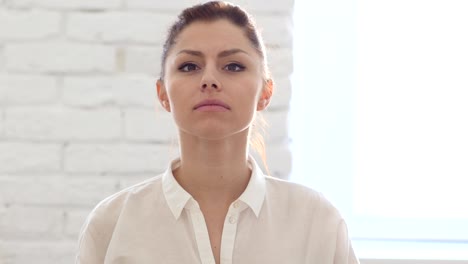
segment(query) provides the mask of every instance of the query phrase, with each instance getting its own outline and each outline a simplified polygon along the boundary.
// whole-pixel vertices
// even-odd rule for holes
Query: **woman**
[[[347,235],[346,225],[337,211],[319,194],[305,187],[263,175],[253,158],[248,155],[250,135],[256,112],[264,110],[269,104],[273,89],[273,83],[268,74],[264,47],[250,17],[241,8],[222,2],[211,2],[185,9],[171,28],[163,51],[161,76],[157,83],[157,94],[162,106],[171,113],[178,128],[180,145],[180,157],[172,162],[165,173],[122,191],[102,201],[92,212],[82,230],[77,262],[89,264],[100,263],[201,263],[205,264],[250,263],[358,263],[355,257]]]

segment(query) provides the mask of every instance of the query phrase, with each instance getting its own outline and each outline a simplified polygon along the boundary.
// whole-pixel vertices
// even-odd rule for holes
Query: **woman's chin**
[[[221,140],[225,140],[231,137],[234,138],[238,138],[247,137],[248,135],[247,130],[244,134],[242,129],[236,129],[228,128],[221,126],[211,126],[207,127],[200,127],[196,129],[183,131],[183,133],[191,136],[192,137],[201,139],[206,140],[214,140],[212,141]]]

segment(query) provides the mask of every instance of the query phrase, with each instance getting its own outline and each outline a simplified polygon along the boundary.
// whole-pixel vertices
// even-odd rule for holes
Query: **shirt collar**
[[[176,219],[180,219],[179,218],[183,209],[186,205],[188,201],[193,197],[182,188],[176,180],[173,174],[173,170],[180,166],[180,159],[176,159],[171,162],[169,167],[163,175],[162,180],[162,184],[163,192],[169,207],[173,214]]]
[[[245,203],[250,207],[257,217],[259,216],[263,203],[265,199],[266,191],[266,185],[265,178],[260,168],[253,158],[249,155],[248,161],[251,167],[252,171],[250,179],[248,184],[246,188],[239,198],[239,200]]]
[[[188,202],[193,199],[191,195],[181,187],[175,178],[172,171],[180,165],[180,159],[176,159],[171,162],[169,167],[162,176],[162,184],[163,192],[169,207],[172,213],[176,219],[179,219],[183,209],[187,206]],[[248,205],[255,214],[258,217],[264,201],[265,199],[266,187],[265,178],[260,168],[252,157],[249,155],[248,160],[252,173],[248,185],[244,191],[238,199]]]

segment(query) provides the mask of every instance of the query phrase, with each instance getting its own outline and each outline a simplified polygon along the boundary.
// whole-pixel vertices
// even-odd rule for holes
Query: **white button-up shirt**
[[[253,159],[249,158],[252,171],[248,186],[239,198],[230,205],[224,224],[221,245],[220,258],[221,264],[275,264],[297,264],[301,263],[330,264],[351,264],[358,263],[349,240],[346,225],[337,210],[320,194],[306,187],[264,175]],[[75,263],[88,264],[134,264],[215,264],[205,220],[197,201],[179,185],[171,172],[180,164],[179,160],[174,160],[165,173],[123,190],[104,200],[94,209],[83,226],[80,236],[78,254]]]

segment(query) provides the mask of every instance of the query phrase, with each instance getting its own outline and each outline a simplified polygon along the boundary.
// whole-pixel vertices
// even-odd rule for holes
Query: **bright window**
[[[293,169],[291,180],[303,183],[323,192],[340,210],[346,218],[358,252],[365,257],[390,258],[419,258],[468,259],[468,0],[352,0],[316,1],[296,0],[295,15],[293,98],[291,103],[290,132],[293,139]]]

